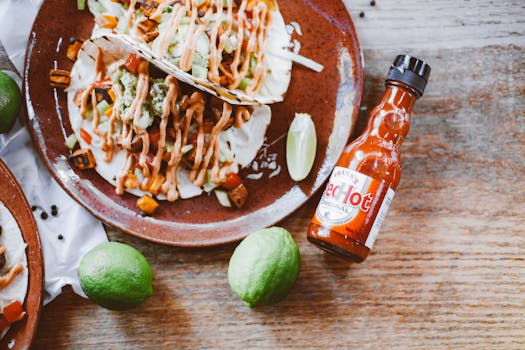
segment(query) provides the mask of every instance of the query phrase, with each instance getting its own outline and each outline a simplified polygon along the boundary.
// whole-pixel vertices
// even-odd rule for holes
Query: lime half
[[[290,126],[287,137],[286,154],[287,165],[290,176],[295,181],[301,181],[307,177],[313,165],[315,157],[317,144],[315,127],[310,115],[305,113],[296,113],[295,117]]]
[[[279,227],[273,227],[250,233],[237,247],[230,260],[228,271],[228,281],[233,291],[251,308],[258,305],[271,305],[285,298],[293,287],[300,269],[300,256],[298,247],[287,230]]]

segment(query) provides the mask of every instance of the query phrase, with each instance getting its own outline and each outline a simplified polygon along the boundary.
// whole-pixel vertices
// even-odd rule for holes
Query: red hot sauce
[[[409,130],[411,113],[415,102],[423,93],[430,73],[430,66],[423,61],[406,55],[398,55],[392,65],[386,79],[386,90],[381,101],[371,112],[367,126],[363,134],[346,147],[336,165],[320,201],[307,233],[307,239],[326,251],[358,263],[366,259],[374,243],[400,180],[401,168],[399,148]]]

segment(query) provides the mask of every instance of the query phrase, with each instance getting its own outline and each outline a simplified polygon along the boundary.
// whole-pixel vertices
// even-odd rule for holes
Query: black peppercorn
[[[374,0],[373,0],[370,2],[370,6],[375,6],[376,5],[376,1]]]
[[[46,220],[48,218],[48,214],[46,212],[42,212],[40,216],[43,220]]]
[[[58,239],[61,240],[63,239],[63,235],[59,234],[61,235],[58,235]]]
[[[365,14],[362,10],[359,14],[360,19],[361,18],[364,18],[365,16]]]

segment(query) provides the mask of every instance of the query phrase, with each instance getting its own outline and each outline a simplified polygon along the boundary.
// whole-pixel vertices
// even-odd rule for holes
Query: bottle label
[[[364,244],[371,249],[394,195],[394,191],[387,186],[385,182],[377,180],[361,173],[340,166],[336,166],[325,189],[312,221],[313,223],[324,226]]]

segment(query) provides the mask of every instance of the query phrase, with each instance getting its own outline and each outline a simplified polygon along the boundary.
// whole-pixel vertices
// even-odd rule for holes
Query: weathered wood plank
[[[417,104],[410,132],[403,147],[403,176],[390,212],[371,256],[363,265],[349,265],[321,252],[306,241],[305,231],[318,198],[312,199],[307,205],[281,224],[291,231],[300,248],[302,259],[300,278],[290,296],[278,306],[253,310],[246,308],[230,290],[226,278],[227,265],[235,244],[216,248],[190,250],[164,247],[113,232],[111,238],[129,243],[142,250],[155,270],[153,297],[135,311],[119,313],[104,310],[76,296],[68,289],[44,310],[36,345],[37,349],[160,348],[380,348],[525,349],[525,46],[524,5],[522,1],[377,1],[373,8],[369,1],[357,0],[348,3],[360,35],[366,63],[365,95],[357,133],[363,128],[368,113],[382,94],[384,76],[393,56],[404,51],[428,60],[434,70],[426,94]],[[5,68],[5,60],[0,47],[0,67]],[[357,17],[360,11],[365,11],[365,18]]]

